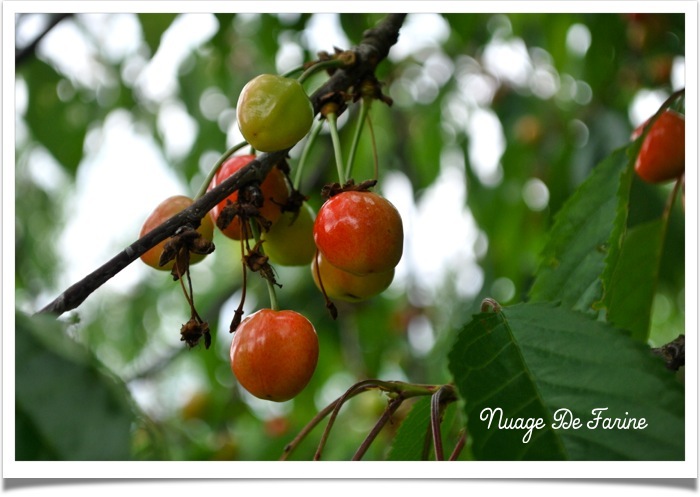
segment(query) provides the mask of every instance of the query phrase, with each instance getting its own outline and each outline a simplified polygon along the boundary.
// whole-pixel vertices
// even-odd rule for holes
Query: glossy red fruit
[[[312,262],[316,249],[313,237],[313,227],[315,214],[310,206],[304,203],[297,213],[288,211],[283,213],[279,220],[272,226],[268,232],[263,233],[262,238],[265,242],[263,248],[271,263],[286,266],[304,266]]]
[[[260,186],[264,201],[259,213],[267,220],[274,223],[279,219],[282,213],[280,206],[287,202],[289,194],[287,184],[283,172],[274,166]],[[208,191],[219,185],[240,169],[255,159],[255,155],[241,155],[232,157],[224,162],[208,187]],[[236,216],[232,222],[222,231],[224,235],[235,240],[240,240],[242,235],[239,216]],[[217,205],[210,211],[210,215],[215,224],[222,210],[230,203],[237,202],[238,198],[238,190]]]
[[[359,302],[375,296],[387,289],[393,280],[395,269],[382,273],[374,273],[363,276],[358,276],[341,270],[330,264],[324,259],[323,255],[319,253],[317,258],[313,262],[311,266],[312,276],[317,288],[323,292],[332,300],[339,300],[349,302]]]
[[[144,222],[139,237],[143,237],[146,234],[159,226],[173,216],[190,206],[194,202],[191,198],[181,195],[169,197],[160,203]],[[158,265],[164,247],[168,239],[162,241],[140,256],[141,260],[148,265],[156,269],[170,271],[175,263],[174,259],[162,266]],[[204,216],[197,231],[208,241],[213,240],[213,225],[212,221],[208,216]],[[202,260],[207,256],[200,254],[190,253],[190,264],[194,264]]]
[[[309,382],[317,365],[319,350],[318,338],[315,329],[308,319],[292,310],[275,311],[270,309],[262,309],[249,316],[242,321],[235,332],[230,351],[231,368],[239,383],[251,394],[262,399],[279,402],[290,400],[301,392]]]
[[[237,103],[237,121],[242,134],[252,147],[263,152],[274,152],[292,147],[308,133],[313,120],[313,107],[301,84],[295,79],[269,74],[262,74],[247,83],[242,90]]]
[[[662,113],[650,128],[641,146],[635,164],[635,170],[641,179],[649,183],[659,183],[678,178],[684,173],[685,163],[685,120],[683,115],[671,110],[667,110]],[[647,124],[648,120],[635,130],[632,136],[633,139],[639,138]]]
[[[401,217],[397,209],[385,198],[373,192],[365,191],[348,191],[333,196],[323,204],[317,216],[314,226],[314,238],[317,248],[328,262],[339,269],[357,275],[365,275],[375,273],[386,273],[395,267],[402,257],[403,245],[403,227]]]

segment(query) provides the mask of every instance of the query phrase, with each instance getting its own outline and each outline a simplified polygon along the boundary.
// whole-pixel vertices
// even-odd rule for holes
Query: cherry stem
[[[209,186],[223,163],[232,155],[239,150],[247,145],[247,142],[243,141],[238,143],[230,148],[226,151],[222,155],[217,161],[211,169],[208,174],[198,191],[194,198],[194,200],[198,199],[206,193]]]
[[[320,254],[318,249],[316,249],[315,258],[315,271],[317,279],[318,280],[321,292],[325,300],[326,306],[334,320],[337,318],[337,309],[332,301],[327,294],[321,275],[320,270],[320,266],[319,262]]]
[[[303,84],[308,78],[319,71],[324,70],[328,68],[341,67],[345,65],[344,61],[340,59],[332,59],[330,60],[320,61],[315,63],[309,67],[297,78],[299,82]]]
[[[331,112],[326,115],[329,125],[335,156],[336,165],[338,173],[339,183],[344,186],[346,180],[343,169],[343,163],[341,150],[340,139],[337,128],[337,115],[333,112]]]
[[[264,278],[266,282],[270,300],[271,309],[275,311],[279,311],[279,305],[275,290],[274,285],[268,278]],[[262,244],[259,243],[261,239],[260,230],[256,222],[255,221],[249,223],[252,232],[258,248],[264,255],[264,249],[262,248]]]
[[[243,256],[245,251],[243,238],[241,238],[240,243],[241,256],[242,274],[241,295],[241,299],[232,319],[229,329],[229,333],[234,333],[240,322],[243,314],[243,309],[246,297],[247,289],[247,266]]]
[[[184,295],[190,307],[191,313],[191,317],[194,317],[194,307],[193,302],[187,290],[183,281],[183,276],[180,270],[179,266],[176,261],[174,266],[175,266],[180,284]]]
[[[315,121],[311,131],[309,134],[296,168],[295,176],[293,182],[293,186],[295,190],[299,190],[300,186],[303,169],[307,162],[308,156],[323,126],[322,121]]]
[[[376,139],[372,122],[371,115],[367,113],[367,123],[370,130],[370,134],[372,145],[373,158],[374,166],[374,179],[378,181],[379,173],[379,163]]]
[[[301,64],[299,65],[294,67],[288,70],[281,74],[279,75],[282,77],[288,78],[297,73],[300,72],[304,71],[305,68],[305,64]]]
[[[360,103],[360,111],[350,151],[345,175],[347,178],[352,177],[352,170],[355,156],[365,121],[367,117],[371,102],[370,100],[363,98]]]

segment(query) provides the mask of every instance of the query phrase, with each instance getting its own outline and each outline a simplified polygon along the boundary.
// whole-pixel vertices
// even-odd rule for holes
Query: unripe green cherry
[[[242,90],[237,103],[237,117],[239,128],[247,142],[258,151],[265,152],[274,152],[292,147],[308,133],[313,120],[313,107],[301,84],[295,79],[269,74],[262,74],[248,82]]]
[[[264,252],[269,258],[270,262],[284,266],[304,266],[312,262],[316,249],[313,236],[314,214],[313,209],[305,202],[297,212],[284,212],[275,224],[267,232],[263,233],[262,238],[265,242],[263,246]]]

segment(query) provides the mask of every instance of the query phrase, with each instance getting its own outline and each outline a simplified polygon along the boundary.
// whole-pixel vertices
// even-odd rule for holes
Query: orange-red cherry
[[[654,122],[645,137],[638,154],[635,164],[635,170],[639,177],[649,183],[659,183],[678,178],[684,173],[685,165],[685,120],[683,115],[671,110],[665,110]],[[648,120],[634,131],[632,138],[636,139],[642,134],[647,124]]]
[[[317,333],[309,320],[299,313],[289,310],[276,311],[271,309],[262,309],[250,315],[241,322],[235,332],[230,351],[231,368],[240,385],[253,395],[262,399],[279,402],[290,400],[304,389],[313,375],[318,361],[319,346]]]
[[[163,200],[154,210],[145,221],[138,236],[142,237],[178,213],[192,205],[193,200],[187,196],[177,195]],[[175,260],[172,260],[162,266],[159,266],[159,261],[165,245],[169,239],[165,239],[140,256],[141,260],[148,265],[156,269],[169,271],[173,268]],[[206,240],[212,241],[213,237],[213,224],[209,216],[204,216],[197,230]],[[204,259],[205,255],[202,254],[190,253],[190,264],[194,264]]]
[[[317,288],[323,292],[332,300],[339,300],[349,302],[359,302],[375,296],[387,289],[393,280],[395,269],[382,273],[376,273],[360,276],[341,270],[330,264],[324,258],[320,252],[311,265],[312,276]]]
[[[281,216],[281,206],[287,201],[289,194],[287,184],[283,172],[274,166],[260,186],[263,197],[263,203],[259,214],[271,223],[275,223]],[[243,167],[255,159],[255,155],[239,155],[230,158],[224,162],[208,187],[208,191],[219,185]],[[230,224],[222,231],[224,235],[235,240],[240,240],[242,236],[240,219],[237,215]],[[210,212],[211,218],[215,223],[224,208],[230,203],[238,202],[238,190],[218,204]]]
[[[403,224],[398,210],[385,198],[373,192],[365,191],[346,191],[333,196],[324,203],[319,211],[314,224],[314,238],[317,248],[328,262],[339,269],[357,275],[363,275],[388,272],[398,264],[402,256],[403,248]]]

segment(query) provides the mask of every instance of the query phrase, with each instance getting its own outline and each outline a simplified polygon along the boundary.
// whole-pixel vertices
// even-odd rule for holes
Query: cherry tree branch
[[[100,267],[68,288],[54,300],[41,309],[38,313],[49,313],[60,315],[78,307],[95,291],[147,251],[163,240],[169,238],[182,226],[198,227],[202,218],[216,205],[246,184],[255,181],[262,182],[272,167],[286,157],[289,149],[271,153],[263,153],[219,185],[198,199],[190,206],[131,244]],[[315,115],[319,112],[328,95],[357,92],[359,86],[368,76],[373,75],[376,67],[388,54],[391,47],[398,39],[398,33],[406,14],[389,14],[375,26],[364,33],[362,41],[355,47],[348,51],[354,54],[352,63],[341,69],[336,70],[326,83],[310,96]]]

